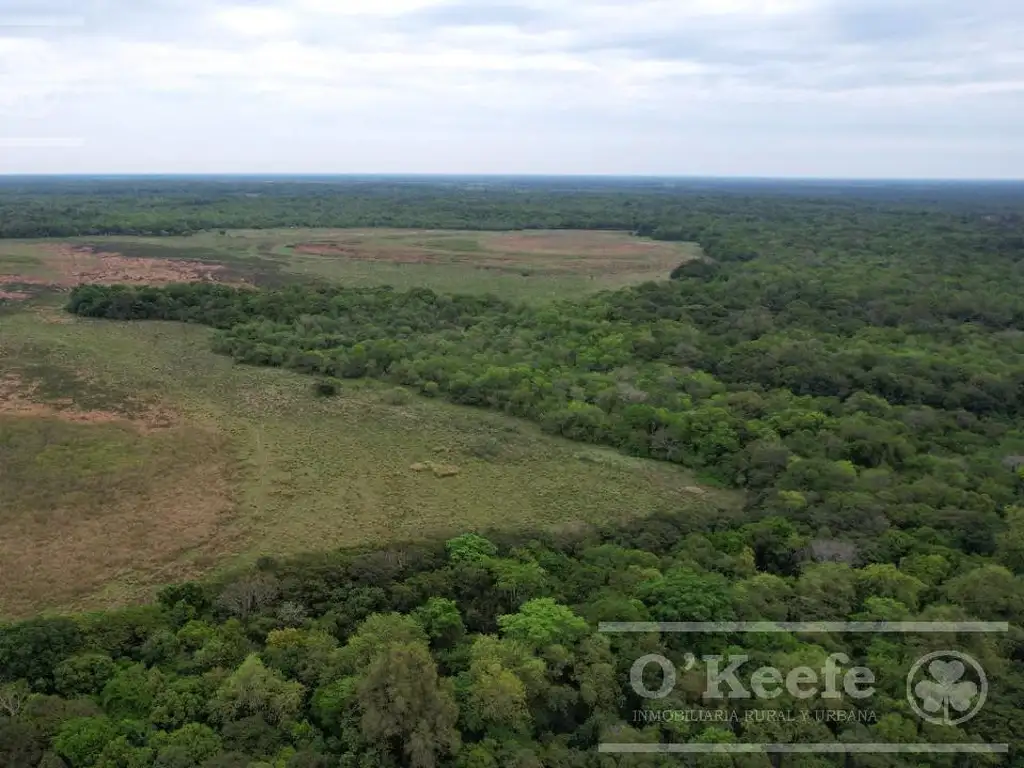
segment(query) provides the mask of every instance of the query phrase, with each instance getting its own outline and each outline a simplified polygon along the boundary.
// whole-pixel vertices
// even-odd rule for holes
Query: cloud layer
[[[312,0],[0,0],[0,172],[371,172],[962,177],[1024,177],[1024,7],[1016,0]]]

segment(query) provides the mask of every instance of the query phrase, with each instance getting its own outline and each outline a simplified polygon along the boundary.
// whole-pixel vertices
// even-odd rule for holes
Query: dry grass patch
[[[274,230],[237,230],[223,235],[213,232],[167,238],[111,237],[75,238],[64,241],[9,241],[0,243],[0,291],[34,295],[53,287],[60,289],[80,283],[163,284],[169,282],[214,281],[224,284],[274,286],[301,279],[325,280],[353,286],[392,285],[398,290],[426,286],[440,292],[491,293],[516,301],[548,301],[651,280],[665,279],[678,264],[701,254],[696,244],[656,242],[613,231],[537,231],[495,232],[435,230],[289,228]]]
[[[75,322],[75,316],[68,313],[61,308],[50,305],[44,305],[32,308],[34,313],[45,324],[67,325]]]
[[[106,408],[89,407],[88,403],[116,402],[119,396],[73,371],[56,380],[51,369],[26,367],[0,375],[0,584],[0,617],[27,615],[42,607],[81,610],[147,598],[152,586],[200,574],[202,558],[212,561],[224,556],[235,508],[231,488],[227,441],[216,432],[188,422],[167,405],[131,398]],[[67,389],[63,397],[53,394],[59,383]],[[30,378],[48,372],[51,378]]]
[[[0,616],[24,616],[42,607],[83,610],[146,598],[152,586],[199,574],[202,556],[217,560],[230,542],[234,507],[223,438],[211,432],[181,426],[145,435],[124,420],[69,421],[59,416],[15,416],[0,413],[0,462],[4,467],[0,505]]]
[[[377,230],[303,230],[287,232],[278,246],[269,245],[266,233],[259,247],[277,258],[284,258],[283,270],[356,285],[389,284],[397,288],[424,287],[459,293],[493,293],[513,300],[542,301],[581,295],[647,281],[667,279],[673,268],[702,254],[696,244],[651,241],[623,232],[597,231],[536,231],[514,232]]]
[[[220,265],[193,261],[127,257],[115,252],[105,252],[86,246],[52,245],[43,252],[49,255],[43,259],[59,276],[59,286],[73,286],[83,283],[106,284],[139,283],[158,285],[184,282],[213,281],[226,269]]]
[[[18,373],[8,373],[0,377],[0,415],[9,417],[52,418],[71,423],[88,424],[122,424],[130,426],[143,433],[172,427],[179,421],[178,416],[170,409],[152,403],[132,402],[121,411],[84,409],[78,405],[73,397],[46,399],[40,395],[41,382],[25,382]]]
[[[576,231],[497,232],[477,233],[374,231],[358,230],[354,232],[286,246],[295,255],[355,261],[429,265],[458,264],[480,269],[517,272],[528,269],[544,273],[559,273],[608,276],[633,274],[639,271],[662,277],[693,253],[682,250],[680,244],[645,240],[620,232]]]
[[[677,256],[678,250],[675,244],[632,237],[622,232],[580,231],[546,231],[487,233],[481,236],[481,243],[489,249],[517,253],[547,255],[572,254],[593,257],[627,257],[642,258],[670,253]]]
[[[138,283],[157,285],[182,282],[213,281],[226,269],[221,265],[192,261],[126,257],[118,253],[102,252],[90,247],[56,246],[52,249],[55,255],[54,261],[66,284],[92,283],[99,284]]]
[[[411,465],[410,469],[415,472],[431,472],[436,478],[442,478],[455,477],[461,473],[461,468],[455,465],[445,464],[440,464],[433,462],[418,462]]]
[[[16,270],[16,263],[9,263],[0,276],[0,299],[23,300],[32,297],[25,287],[66,289],[81,284],[133,284],[162,285],[185,282],[223,282],[233,284],[245,284],[227,279],[225,265],[197,261],[127,257],[115,252],[107,252],[88,246],[46,243],[35,246],[35,268],[26,274]]]

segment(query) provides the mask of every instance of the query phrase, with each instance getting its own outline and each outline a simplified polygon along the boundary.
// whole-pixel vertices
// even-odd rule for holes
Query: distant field
[[[188,237],[148,238],[80,238],[62,241],[0,241],[0,291],[17,300],[47,285],[67,286],[83,282],[169,282],[179,280],[203,280],[270,285],[302,278],[315,278],[355,285],[391,284],[398,288],[424,286],[447,292],[494,293],[511,299],[536,300],[577,296],[593,291],[667,277],[675,266],[700,254],[696,245],[650,241],[619,232],[569,231],[483,232],[373,229],[365,230],[289,229],[203,233]]]
[[[690,508],[695,516],[715,507],[733,507],[735,495],[696,486],[693,477],[678,466],[630,459],[614,453],[544,436],[528,424],[480,411],[446,405],[368,382],[352,382],[336,399],[315,398],[309,377],[272,369],[240,367],[209,351],[209,329],[166,323],[120,323],[74,319],[47,302],[31,301],[10,305],[0,321],[0,554],[0,616],[22,616],[40,610],[97,608],[146,598],[155,585],[195,576],[256,557],[497,527],[570,526]]]

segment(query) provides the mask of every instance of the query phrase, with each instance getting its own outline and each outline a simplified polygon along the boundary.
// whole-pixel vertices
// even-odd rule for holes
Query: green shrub
[[[398,406],[408,404],[412,398],[410,393],[405,388],[396,387],[382,394],[382,399],[386,404]]]
[[[338,383],[336,381],[329,379],[324,379],[317,381],[314,385],[314,392],[317,396],[326,398],[336,396],[340,390]]]

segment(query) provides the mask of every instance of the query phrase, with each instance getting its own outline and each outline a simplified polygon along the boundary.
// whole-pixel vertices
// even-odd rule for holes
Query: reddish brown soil
[[[55,257],[51,263],[61,272],[60,285],[71,286],[83,283],[107,284],[130,283],[134,282],[157,285],[182,282],[211,281],[220,273],[224,271],[225,267],[200,262],[126,257],[116,253],[99,252],[87,247],[55,246]]]
[[[97,251],[93,248],[64,245],[48,246],[42,253],[47,269],[54,275],[50,278],[16,275],[0,275],[0,298],[22,300],[30,297],[24,291],[3,291],[3,285],[34,285],[55,288],[70,288],[84,283],[105,285],[122,284],[138,284],[161,285],[184,282],[221,281],[226,267],[201,262],[127,257],[120,254]]]
[[[179,422],[177,415],[168,410],[150,405],[134,409],[132,414],[95,410],[84,410],[77,407],[72,400],[58,400],[45,402],[36,397],[36,387],[22,381],[17,375],[9,374],[0,379],[0,414],[8,416],[29,417],[55,417],[65,421],[76,423],[128,423],[141,432],[170,428]]]

